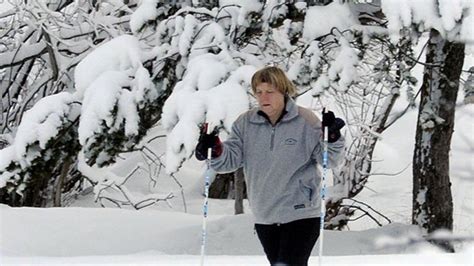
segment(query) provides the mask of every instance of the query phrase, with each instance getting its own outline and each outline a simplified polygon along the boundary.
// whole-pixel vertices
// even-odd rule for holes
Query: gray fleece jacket
[[[293,100],[288,100],[285,107],[286,112],[279,122],[274,126],[263,116],[258,113],[258,108],[252,109],[239,116],[232,126],[232,131],[228,139],[223,142],[223,152],[219,157],[211,160],[211,167],[218,172],[232,172],[243,165],[249,202],[257,224],[264,224],[287,223],[296,220],[320,216],[321,204],[320,194],[321,172],[316,168],[317,163],[322,164],[323,152],[321,122],[310,110],[297,106]],[[328,162],[330,168],[336,166],[338,160],[344,149],[344,139],[342,136],[338,141],[328,144]]]

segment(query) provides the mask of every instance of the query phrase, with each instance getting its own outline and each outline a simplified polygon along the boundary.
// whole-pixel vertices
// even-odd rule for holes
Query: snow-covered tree
[[[133,149],[149,128],[162,118],[162,124],[169,132],[166,164],[169,174],[177,171],[183,161],[192,155],[197,138],[199,124],[205,121],[229,131],[234,119],[253,104],[253,96],[248,93],[250,77],[257,68],[269,64],[277,64],[286,69],[299,88],[301,94],[310,91],[317,96],[327,93],[327,87],[343,107],[347,101],[347,95],[352,93],[353,102],[351,108],[343,108],[347,118],[350,113],[354,119],[374,106],[380,109],[380,105],[367,105],[363,98],[369,95],[391,95],[379,91],[387,90],[386,86],[377,88],[375,81],[368,90],[360,80],[371,79],[358,74],[357,67],[379,63],[370,58],[380,57],[365,51],[364,46],[378,46],[367,41],[370,34],[349,28],[360,23],[347,5],[335,3],[325,7],[309,7],[303,2],[267,1],[221,1],[220,6],[211,10],[195,5],[168,5],[153,1],[142,1],[130,18],[130,27],[136,38],[129,36],[118,37],[100,46],[82,60],[75,70],[75,85],[74,100],[82,106],[74,127],[85,162],[90,165],[105,166],[114,162],[119,153]],[[342,221],[338,212],[343,198],[349,198],[357,194],[362,188],[370,170],[359,159],[370,165],[370,154],[375,145],[356,144],[361,154],[346,157],[346,171],[337,176],[333,197],[333,216]],[[373,129],[362,126],[387,116],[373,110],[375,120],[352,121],[355,136],[369,135],[374,139]],[[329,13],[340,14],[340,17],[323,26],[314,22]],[[379,80],[383,80],[385,68],[381,68]],[[4,180],[11,180],[8,171],[3,174]],[[22,182],[17,182],[15,188],[21,188]],[[110,182],[110,175],[101,178]],[[21,189],[12,192],[21,194]],[[355,143],[362,140],[354,138]],[[348,156],[354,151],[349,149]],[[366,54],[368,58],[360,60]],[[165,99],[166,104],[161,111]]]
[[[349,122],[351,139],[344,165],[339,172],[335,173],[334,187],[330,191],[329,213],[327,226],[331,228],[342,228],[359,206],[345,204],[344,199],[352,198],[362,190],[371,173],[372,154],[379,134],[394,122],[388,119],[394,103],[400,94],[401,85],[412,84],[416,81],[410,74],[411,65],[407,59],[410,53],[409,41],[403,42],[403,47],[395,46],[388,41],[388,32],[383,28],[363,27],[359,20],[365,10],[352,10],[351,6],[334,3],[324,7],[308,7],[303,3],[288,4],[269,1],[259,6],[247,6],[241,4],[240,11],[250,9],[258,10],[259,24],[251,24],[253,17],[248,19],[251,29],[240,32],[251,32],[252,36],[239,37],[237,42],[228,42],[228,50],[235,54],[252,53],[252,62],[241,61],[245,64],[261,65],[276,64],[287,70],[289,76],[297,85],[300,95],[311,93],[323,102],[330,98],[335,98],[336,104]],[[221,84],[202,89],[196,82],[200,79],[193,76],[197,73],[188,68],[183,77],[183,87],[177,86],[166,103],[164,110],[164,125],[169,131],[168,137],[169,141],[167,154],[169,170],[175,171],[183,161],[191,156],[197,139],[198,125],[205,121],[217,126],[222,125],[226,132],[230,130],[229,116],[220,110],[227,110],[229,100],[238,98],[229,94],[222,98],[217,98],[216,93]],[[331,20],[326,24],[319,24],[314,21],[328,14],[338,14],[337,18]],[[249,90],[248,78],[242,82],[245,86],[231,86],[239,93]],[[204,69],[199,69],[205,76],[214,75],[220,78],[220,73],[213,69],[209,75]],[[379,26],[383,23],[376,16],[369,21]],[[208,55],[191,55],[190,66],[192,61]],[[248,105],[253,105],[253,97],[248,95]],[[247,104],[232,115],[237,114],[248,108]],[[235,30],[228,35],[232,37],[239,34]],[[213,101],[213,96],[219,100]],[[195,132],[193,137],[189,132]]]
[[[252,55],[227,48],[229,40],[239,41],[250,38],[254,32],[247,30],[246,16],[253,16],[261,3],[252,3],[247,10],[232,3],[225,3],[227,10],[209,10],[194,3],[192,8],[187,1],[170,4],[163,4],[156,1],[142,1],[130,18],[130,28],[139,38],[128,35],[121,35],[101,45],[82,59],[75,69],[73,89],[63,95],[71,101],[66,104],[77,104],[81,108],[71,108],[63,114],[38,104],[29,111],[33,114],[32,123],[55,129],[34,134],[26,141],[10,141],[11,145],[1,151],[0,172],[2,202],[14,205],[31,205],[26,199],[27,186],[41,180],[34,169],[48,158],[40,153],[50,153],[61,148],[47,144],[57,144],[59,128],[66,127],[69,133],[76,136],[69,149],[64,149],[73,161],[79,160],[80,171],[94,176],[97,171],[89,171],[88,167],[106,166],[114,162],[118,154],[132,150],[151,126],[155,125],[161,118],[163,104],[173,89],[186,93],[186,86],[196,86],[205,90],[217,85],[224,79],[228,81],[217,89],[214,107],[223,107],[222,103],[218,103],[226,94],[229,87],[248,82],[256,61]],[[246,90],[235,90],[234,97],[229,103],[225,115],[220,113],[221,109],[216,110],[216,116],[225,117],[228,127],[239,112],[248,107]],[[35,205],[44,206],[51,197],[48,190],[52,183],[57,183],[57,175],[50,171],[38,189],[43,196]],[[108,172],[89,179],[96,183],[109,181],[113,176]],[[181,161],[170,160],[166,166],[170,169],[177,169]],[[50,169],[57,169],[64,161],[52,159]],[[68,117],[60,122],[48,120],[49,116]],[[16,7],[21,10],[30,8],[27,3]],[[92,10],[101,10],[102,4],[97,4]],[[40,8],[47,8],[47,4],[39,2]],[[55,101],[56,97],[49,96],[44,99]],[[81,9],[79,1],[72,6]],[[243,60],[254,63],[243,66]],[[213,66],[212,71],[206,70],[207,66]],[[72,120],[71,127],[65,124]],[[187,151],[188,158],[193,149]],[[102,32],[96,29],[93,34]],[[224,35],[230,32],[231,38]],[[187,131],[193,134],[197,135],[195,131]],[[177,153],[183,149],[178,146]],[[2,56],[10,55],[6,51]],[[170,97],[170,102],[177,97]],[[7,94],[12,90],[6,88]],[[188,126],[182,123],[184,129]],[[83,20],[89,19],[84,15]],[[61,30],[61,26],[54,29]]]
[[[391,41],[396,41],[407,29],[411,32],[420,33],[429,31],[423,80],[416,133],[416,141],[413,162],[413,202],[412,223],[419,225],[429,233],[439,229],[453,230],[453,206],[449,173],[449,153],[454,124],[454,118],[456,102],[465,53],[465,43],[472,42],[472,23],[474,19],[474,3],[470,1],[448,1],[444,0],[430,1],[393,1],[383,0],[382,5],[383,11],[389,19],[388,29],[393,32]],[[440,244],[447,249],[452,250],[448,242]]]
[[[63,191],[69,191],[77,187],[82,179],[76,168],[77,153],[80,148],[77,131],[79,119],[80,102],[66,91],[74,91],[74,68],[90,50],[94,49],[98,43],[126,33],[131,9],[121,1],[76,1],[68,0],[46,1],[18,1],[2,1],[0,13],[1,34],[0,39],[0,91],[2,96],[0,118],[0,147],[9,146],[1,151],[0,168],[0,195],[1,201],[14,205],[44,206],[52,197],[52,190],[59,194]]]
[[[2,97],[1,109],[0,140],[4,146],[11,142],[24,113],[40,99],[46,96],[73,89],[73,71],[75,67],[91,49],[101,42],[125,33],[128,26],[128,22],[131,10],[120,1],[100,1],[96,3],[84,0],[30,1],[13,0],[15,1],[2,1],[2,8],[0,12],[0,23],[2,31],[0,38],[0,70],[1,81],[0,85]]]
[[[427,49],[425,73],[421,90],[421,98],[416,135],[416,142],[413,163],[413,175],[414,179],[413,190],[413,223],[421,226],[430,233],[443,228],[453,230],[453,205],[449,166],[451,143],[451,137],[453,132],[456,101],[459,87],[459,81],[464,59],[464,44],[444,39],[437,30],[432,28]],[[448,242],[443,244],[449,249]]]

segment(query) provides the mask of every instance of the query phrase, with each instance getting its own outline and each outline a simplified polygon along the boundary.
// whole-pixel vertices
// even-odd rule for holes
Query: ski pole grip
[[[328,142],[328,127],[324,125],[323,126],[323,141]],[[327,112],[327,110],[324,106],[323,109],[323,117]]]
[[[210,128],[209,123],[206,122],[204,125],[205,125],[205,131],[208,136],[211,132],[210,133]],[[209,161],[212,157],[212,148],[208,148],[207,153],[207,158]]]

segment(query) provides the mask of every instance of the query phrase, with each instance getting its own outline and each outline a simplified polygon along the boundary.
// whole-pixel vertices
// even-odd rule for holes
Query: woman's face
[[[285,104],[284,99],[284,95],[278,90],[268,83],[261,83],[256,86],[255,95],[257,99],[261,111],[262,111],[268,116],[273,123],[279,118],[284,108]]]

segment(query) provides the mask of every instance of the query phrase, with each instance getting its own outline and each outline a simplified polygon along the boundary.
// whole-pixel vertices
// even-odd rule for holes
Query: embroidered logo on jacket
[[[292,138],[289,138],[285,140],[285,145],[295,145],[297,142],[297,140]]]
[[[294,208],[295,210],[305,208],[306,207],[305,204],[300,204],[298,205],[294,205]]]

